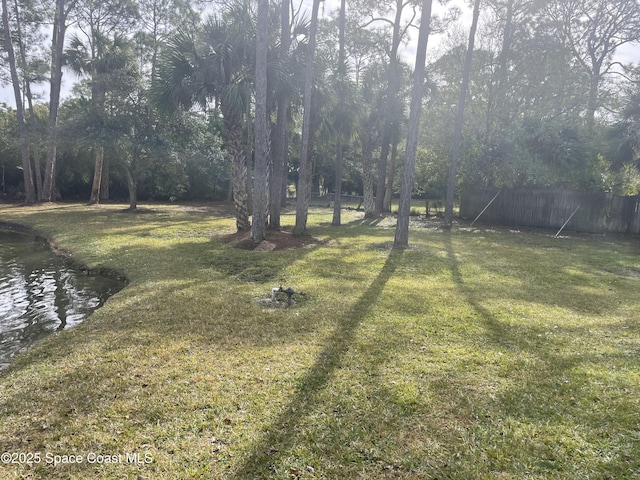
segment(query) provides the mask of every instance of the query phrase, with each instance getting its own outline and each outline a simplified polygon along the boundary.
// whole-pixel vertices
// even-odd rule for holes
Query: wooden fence
[[[611,232],[640,234],[640,196],[624,197],[602,192],[598,193],[581,193],[558,190],[526,189],[498,189],[471,187],[465,187],[461,193],[460,217],[474,220],[496,194],[500,192],[493,202],[480,217],[480,221],[509,225],[532,226],[554,228],[560,228],[571,217],[565,228],[570,230],[597,233]]]

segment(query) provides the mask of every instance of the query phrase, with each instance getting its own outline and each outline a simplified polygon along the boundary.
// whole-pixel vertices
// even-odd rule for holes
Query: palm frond
[[[75,34],[71,36],[68,47],[65,51],[65,63],[75,73],[79,75],[85,75],[90,73],[91,69],[91,55],[88,46],[81,40],[79,36]]]

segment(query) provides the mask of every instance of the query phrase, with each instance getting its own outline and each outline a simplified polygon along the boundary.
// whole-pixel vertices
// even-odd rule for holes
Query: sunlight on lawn
[[[325,243],[267,253],[235,249],[220,239],[233,230],[233,219],[217,210],[174,205],[150,205],[146,214],[124,214],[118,206],[53,205],[34,207],[0,206],[0,219],[32,226],[82,262],[123,272],[132,282],[82,325],[44,340],[0,375],[0,439],[8,452],[145,453],[154,459],[149,464],[0,464],[2,478],[197,478],[312,478],[541,479],[630,478],[640,475],[639,418],[640,391],[638,297],[640,264],[637,238],[574,235],[559,239],[544,231],[519,232],[465,227],[450,231],[412,226],[409,250],[392,250],[393,222],[365,223],[359,212],[345,212],[343,227],[330,227],[330,210],[312,210],[309,233]],[[269,296],[272,286],[291,286],[308,294],[290,309],[267,309],[252,300]],[[294,219],[283,216],[285,227]]]

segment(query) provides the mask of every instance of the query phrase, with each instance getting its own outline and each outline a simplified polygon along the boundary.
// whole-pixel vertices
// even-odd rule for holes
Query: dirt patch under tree
[[[247,250],[260,251],[286,250],[288,249],[305,247],[309,245],[324,244],[323,240],[311,236],[305,235],[297,236],[286,230],[267,230],[265,240],[257,245],[250,239],[250,230],[243,230],[234,233],[222,236],[222,240],[234,247]]]

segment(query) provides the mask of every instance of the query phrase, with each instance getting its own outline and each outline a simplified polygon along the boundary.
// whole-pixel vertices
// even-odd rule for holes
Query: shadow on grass
[[[361,238],[367,237],[370,238],[378,238],[385,239],[392,243],[394,228],[386,228],[379,225],[385,218],[378,218],[376,219],[359,219],[337,226],[333,226],[329,223],[322,223],[310,228],[311,235],[316,235],[316,229],[320,232],[319,236],[327,241],[330,246],[333,242],[337,245],[359,243]]]
[[[344,226],[361,226],[374,227],[380,224],[380,223],[387,218],[383,216],[379,216],[375,217],[364,217],[359,219],[353,220],[343,225]]]
[[[459,263],[454,250],[451,233],[447,233],[445,239],[445,246],[452,278],[464,300],[477,314],[487,332],[488,341],[495,346],[511,350],[521,350],[533,353],[537,356],[544,356],[546,360],[550,360],[549,353],[540,348],[540,341],[537,341],[539,335],[545,333],[545,327],[541,325],[522,325],[516,326],[500,321],[492,311],[481,304],[481,297],[465,279],[460,269]],[[536,297],[538,293],[526,288],[521,288],[507,294],[503,293],[502,296],[507,295],[515,301],[522,302],[542,301]],[[512,273],[505,273],[500,271],[488,261],[482,268],[504,275],[510,275],[516,282],[517,278],[515,268]]]
[[[597,319],[584,320],[587,325],[551,327],[533,319],[514,322],[504,322],[482,304],[482,294],[466,281],[455,253],[451,235],[446,235],[445,246],[452,278],[463,298],[475,311],[485,331],[482,335],[488,350],[495,348],[509,353],[501,362],[504,367],[495,380],[507,387],[494,396],[494,401],[484,404],[485,413],[474,428],[475,438],[482,438],[484,450],[513,448],[523,455],[512,458],[512,462],[522,461],[530,464],[531,473],[556,478],[578,478],[586,472],[597,472],[597,478],[628,478],[620,472],[639,472],[640,465],[636,443],[628,428],[637,414],[637,384],[621,372],[638,371],[638,360],[632,339],[620,339],[620,325],[599,325]],[[540,302],[537,291],[515,291],[511,294],[515,302]],[[604,317],[605,309],[594,309],[589,306],[595,301],[584,297],[585,309],[576,309]],[[492,459],[491,469],[498,471],[507,468],[498,459]],[[577,457],[570,453],[577,443],[575,438],[580,438],[581,455]],[[567,285],[565,297],[574,297],[576,293],[573,285]],[[466,461],[478,464],[479,459],[468,452]],[[567,299],[564,303],[573,309],[573,302]],[[522,432],[537,432],[533,435],[523,435]],[[526,452],[536,452],[529,459]],[[580,260],[577,256],[572,262]]]
[[[35,350],[39,353],[17,360],[14,370],[43,362],[54,365],[76,350],[96,349],[94,363],[118,353],[133,350],[144,344],[162,345],[176,339],[181,339],[199,347],[213,345],[227,347],[236,343],[269,344],[278,340],[284,331],[291,337],[290,326],[301,336],[306,330],[303,318],[295,316],[288,322],[279,322],[275,319],[268,318],[261,320],[273,326],[271,334],[254,334],[245,315],[257,314],[251,298],[254,289],[264,284],[264,295],[269,295],[272,285],[289,280],[282,274],[287,265],[304,258],[313,249],[303,249],[296,252],[272,252],[267,255],[239,250],[227,246],[216,240],[204,244],[195,242],[164,243],[160,246],[128,245],[115,249],[113,255],[122,264],[132,264],[138,259],[144,259],[143,275],[139,270],[131,287],[111,301],[109,309],[111,321],[95,323],[91,319],[68,333],[62,348],[53,338]],[[75,374],[81,379],[85,376],[87,364],[80,363],[64,375],[72,381],[56,377],[42,391],[55,391],[55,385],[73,383]],[[66,406],[51,402],[51,411],[63,415]],[[106,373],[96,373],[95,379],[107,382],[112,371],[108,368]],[[9,396],[6,403],[15,405],[18,410],[22,398]],[[220,291],[220,285],[224,285],[224,291]],[[241,307],[234,308],[237,301]],[[209,314],[202,318],[203,311]]]
[[[241,480],[249,478],[268,478],[271,474],[268,467],[279,462],[281,456],[295,444],[297,437],[297,426],[313,407],[317,397],[328,382],[333,372],[340,368],[345,355],[353,343],[356,330],[380,295],[388,281],[394,274],[403,256],[404,249],[393,249],[377,277],[351,309],[339,322],[332,336],[327,340],[325,348],[318,356],[315,363],[300,383],[295,394],[289,404],[269,428],[269,433],[258,443],[254,446],[247,459],[238,469],[232,477]]]

